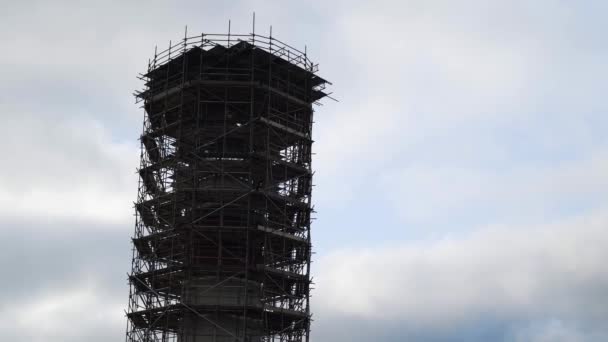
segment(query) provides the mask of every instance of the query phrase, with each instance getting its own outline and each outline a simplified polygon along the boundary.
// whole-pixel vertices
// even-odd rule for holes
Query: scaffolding
[[[311,249],[310,233],[312,176],[311,159],[313,104],[327,95],[324,87],[330,83],[317,75],[318,66],[309,60],[307,54],[274,38],[256,34],[229,34],[185,35],[180,42],[154,54],[141,78],[145,83],[145,89],[134,94],[145,110],[141,147],[141,157],[133,249],[132,271],[129,275],[130,288],[126,342],[216,342],[309,341],[311,316],[309,304]]]

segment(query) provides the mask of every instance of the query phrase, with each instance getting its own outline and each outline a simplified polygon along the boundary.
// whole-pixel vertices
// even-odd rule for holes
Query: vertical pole
[[[201,49],[200,54],[199,73],[199,79],[202,80],[203,78],[203,56],[205,52],[204,47],[204,35],[205,34],[201,33]]]
[[[230,48],[231,30],[231,21],[229,18],[228,27],[228,48]]]
[[[157,46],[155,45],[154,57],[153,68],[154,69],[156,68],[157,58]],[[147,70],[150,71],[152,70]]]
[[[251,215],[252,196],[251,193],[247,196],[247,209],[246,236],[245,259],[245,288],[243,320],[243,333],[245,337],[245,342],[248,342],[246,336],[247,336],[248,324],[247,325],[248,313],[247,307],[249,300],[249,290],[250,265],[251,261],[250,259],[251,249],[250,234],[252,222]],[[250,91],[249,125],[249,139],[248,154],[251,161],[249,165],[249,182],[252,191],[254,189],[253,168],[252,164],[254,148],[254,134],[255,124],[253,120],[254,114],[255,89],[253,85],[255,79],[254,74],[255,48],[252,48],[250,54],[250,78],[251,84],[249,85]],[[255,11],[253,17],[253,27],[252,38],[253,44],[255,47]]]

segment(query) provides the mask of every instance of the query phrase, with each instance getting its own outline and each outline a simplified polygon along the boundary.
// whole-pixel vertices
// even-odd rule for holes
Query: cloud
[[[608,70],[602,61],[608,52],[595,38],[598,18],[584,14],[596,5],[576,6],[552,1],[538,2],[514,1],[507,3],[474,1],[454,2],[413,0],[398,3],[384,1],[350,4],[348,10],[336,11],[323,65],[328,71],[341,104],[324,106],[317,117],[316,138],[320,161],[316,164],[320,175],[352,174],[361,177],[387,166],[425,158],[440,162],[446,155],[435,156],[436,149],[449,148],[454,144],[467,150],[456,151],[455,158],[467,152],[474,154],[488,144],[499,145],[496,153],[511,161],[520,154],[534,154],[534,158],[543,159],[563,151],[578,153],[599,142],[607,143],[599,129],[608,123],[599,114],[607,109],[600,92],[606,86]],[[476,157],[482,162],[491,156],[484,154]],[[549,155],[545,147],[550,144],[554,147]],[[461,139],[470,143],[464,146],[458,145]],[[349,89],[341,92],[341,85]]]
[[[604,329],[588,331],[581,331],[578,327],[569,325],[560,320],[554,319],[542,322],[536,325],[529,325],[514,333],[513,340],[516,342],[574,342],[597,341],[605,341],[608,337],[608,332]]]
[[[456,332],[474,322],[493,321],[516,323],[501,332],[505,341],[525,333],[538,335],[537,341],[544,341],[542,336],[565,335],[564,327],[551,325],[538,330],[521,327],[522,322],[539,322],[556,321],[582,330],[573,332],[584,337],[585,329],[590,331],[599,330],[605,337],[607,333],[603,323],[608,312],[601,298],[608,296],[608,274],[602,264],[608,255],[605,247],[608,242],[606,209],[584,217],[527,227],[498,226],[488,227],[467,235],[423,242],[394,243],[390,246],[373,248],[347,249],[333,252],[317,260],[316,269],[318,290],[313,293],[318,333],[324,333],[331,329],[331,322],[350,319],[372,322],[392,326],[393,333],[426,333],[436,337]],[[372,335],[371,331],[362,331],[352,328],[347,336]]]
[[[608,190],[608,182],[605,175],[608,170],[608,151],[600,148],[574,160],[557,160],[553,162],[528,163],[499,167],[488,165],[476,166],[467,161],[466,151],[460,155],[465,161],[450,160],[447,154],[442,165],[422,161],[383,175],[382,180],[384,187],[394,189],[387,196],[391,198],[392,207],[399,210],[400,217],[406,222],[420,224],[427,222],[440,222],[450,229],[450,222],[477,224],[485,222],[524,222],[545,221],[549,218],[555,219],[582,211],[595,209],[608,203],[604,195]],[[456,150],[460,143],[454,142]]]
[[[2,219],[0,223],[0,248],[7,257],[0,260],[0,266],[3,271],[3,282],[0,294],[0,335],[4,340],[49,342],[106,341],[124,338],[125,321],[124,312],[128,298],[127,273],[129,269],[131,253],[129,237],[132,231],[132,222],[123,222],[114,226],[93,221],[61,220],[51,223],[33,219],[30,217],[12,220]]]
[[[266,33],[271,23],[275,35],[299,47],[306,43],[313,59],[321,63],[321,75],[332,81],[340,103],[326,101],[315,117],[316,186],[314,195],[320,220],[312,227],[316,250],[313,337],[319,341],[587,341],[608,341],[605,325],[607,276],[600,262],[606,258],[606,154],[607,105],[602,94],[608,83],[604,37],[606,4],[550,1],[379,1],[372,2],[340,1],[299,4],[249,1],[210,4],[190,2],[178,6],[161,3],[131,4],[16,3],[6,8],[0,26],[6,50],[0,57],[0,72],[5,81],[0,87],[0,132],[7,147],[0,172],[0,248],[9,256],[0,263],[8,280],[0,294],[0,336],[13,341],[57,341],[108,340],[123,337],[128,289],[124,277],[130,258],[129,237],[132,227],[141,113],[133,104],[132,91],[141,85],[134,75],[142,71],[155,46],[180,38],[185,24],[191,32],[224,31],[230,18],[233,31],[250,32],[251,12],[257,11],[258,32]]]
[[[3,156],[4,166],[0,172],[0,214],[6,218],[28,217],[32,218],[85,220],[90,219],[116,223],[121,222],[133,215],[132,204],[136,194],[136,171],[139,145],[134,137],[130,142],[116,142],[107,128],[101,122],[84,115],[80,117],[76,114],[69,116],[53,115],[55,110],[49,111],[43,116],[2,105],[2,110],[7,117],[0,128],[0,132],[5,138],[5,143],[12,149]]]
[[[71,288],[44,296],[28,296],[26,300],[21,301],[17,307],[7,308],[0,310],[0,329],[3,333],[3,338],[15,341],[25,340],[35,342],[47,342],[80,341],[84,339],[90,341],[100,341],[115,340],[123,338],[123,332],[119,329],[124,326],[124,301],[118,301],[107,296],[100,296],[100,291],[91,284],[74,284]]]

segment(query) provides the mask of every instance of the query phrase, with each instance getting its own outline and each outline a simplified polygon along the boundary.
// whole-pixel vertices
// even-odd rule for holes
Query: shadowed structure
[[[316,75],[317,67],[301,52],[273,38],[253,34],[243,35],[204,34],[194,37],[185,37],[180,43],[154,55],[143,78],[147,87],[135,96],[144,103],[145,117],[141,145],[140,181],[136,209],[136,221],[128,314],[127,341],[197,342],[210,341],[308,341],[311,314],[309,308],[311,242],[310,235],[312,174],[311,167],[311,134],[314,103],[325,96],[324,89],[328,82]]]

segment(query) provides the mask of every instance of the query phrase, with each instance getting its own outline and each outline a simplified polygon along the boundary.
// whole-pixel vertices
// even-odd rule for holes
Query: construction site
[[[130,288],[126,342],[215,342],[310,341],[311,248],[312,134],[314,104],[328,95],[324,87],[330,83],[317,75],[318,65],[310,60],[305,49],[301,51],[274,38],[253,33],[239,35],[229,34],[188,35],[155,54],[148,62],[147,73],[140,75],[146,87],[135,95],[145,111],[141,141],[141,155],[133,248],[132,270],[129,275]]]

